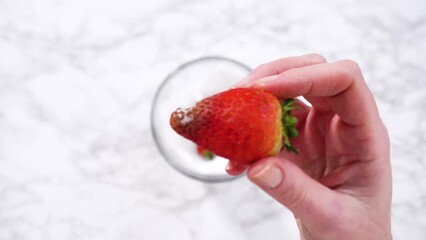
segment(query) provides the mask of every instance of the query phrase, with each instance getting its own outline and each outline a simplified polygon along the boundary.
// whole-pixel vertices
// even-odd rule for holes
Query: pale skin
[[[299,136],[291,142],[299,150],[300,154],[289,153],[284,150],[277,156],[262,159],[249,166],[228,165],[227,172],[232,175],[237,175],[247,170],[248,178],[275,199],[293,212],[299,228],[301,240],[369,240],[391,240],[391,201],[392,189],[390,159],[390,147],[387,131],[381,119],[373,96],[364,80],[361,70],[355,62],[348,60],[329,63],[320,55],[311,54],[297,57],[284,58],[259,66],[245,79],[237,83],[234,87],[245,87],[265,89],[279,98],[292,98],[303,96],[313,106],[308,106],[299,101],[298,108],[292,112],[298,119]]]

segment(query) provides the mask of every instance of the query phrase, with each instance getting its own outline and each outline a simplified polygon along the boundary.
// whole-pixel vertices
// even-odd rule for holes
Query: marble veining
[[[0,240],[100,239],[104,240],[159,239],[299,239],[293,215],[243,178],[230,183],[206,184],[184,177],[169,166],[160,155],[151,136],[149,114],[154,93],[166,75],[184,61],[206,55],[220,55],[236,59],[253,67],[280,57],[316,52],[322,54],[330,61],[346,58],[357,60],[363,70],[366,79],[377,100],[378,105],[391,137],[394,196],[392,212],[394,239],[422,240],[426,238],[426,125],[423,120],[426,116],[426,64],[426,3],[420,0],[296,1],[221,0],[217,1],[168,0],[150,1],[76,0],[0,1]]]

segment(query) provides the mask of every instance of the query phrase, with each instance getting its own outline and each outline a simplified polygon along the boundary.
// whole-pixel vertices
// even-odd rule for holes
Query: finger
[[[350,164],[346,164],[333,169],[333,171],[324,176],[320,179],[319,180],[320,183],[329,188],[335,188],[346,183],[351,179],[360,179],[355,176],[360,173],[359,172],[360,167],[356,163],[352,163]],[[360,182],[362,181],[357,181]]]
[[[342,120],[348,124],[353,125],[361,125],[371,120],[375,120],[379,119],[376,105],[373,97],[364,80],[360,69],[355,62],[348,60],[345,60],[333,63],[319,64],[288,70],[278,75],[270,76],[253,82],[247,87],[253,87],[265,89],[280,98],[289,97],[304,96],[308,99],[311,97],[327,97],[332,110],[337,113]],[[315,102],[311,102],[315,108]]]
[[[297,119],[296,128],[299,129],[300,127],[304,122],[311,108],[303,102],[298,98],[295,98],[295,102],[293,104],[294,108],[291,112],[291,115],[295,117]]]
[[[319,97],[309,96],[305,96],[305,99],[313,106],[315,106],[315,111],[322,113],[324,113],[332,111],[332,107],[331,109],[329,98]]]
[[[236,83],[233,87],[243,87],[249,82],[254,81],[261,78],[273,75],[279,74],[290,69],[303,67],[315,64],[324,63],[326,62],[325,58],[318,54],[308,54],[303,56],[289,57],[280,59],[267,63],[261,65],[256,68],[244,79]]]
[[[258,161],[248,169],[248,176],[250,180],[279,202],[291,210],[296,217],[309,224],[315,220],[315,224],[333,216],[334,212],[333,209],[336,209],[337,196],[334,192],[308,176],[299,168],[294,164],[289,161],[277,158],[269,158]]]

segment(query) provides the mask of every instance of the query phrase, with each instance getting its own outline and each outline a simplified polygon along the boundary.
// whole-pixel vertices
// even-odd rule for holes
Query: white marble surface
[[[360,64],[375,95],[392,140],[392,161],[394,182],[393,225],[394,239],[426,240],[426,106],[426,2],[421,0],[340,1],[336,0],[268,1],[209,0],[205,1],[163,0],[154,1],[72,0],[0,0],[0,240],[60,240],[75,239],[86,240],[181,239],[290,239],[298,239],[296,227],[291,214],[243,178],[231,183],[209,185],[186,178],[167,165],[155,147],[150,130],[149,114],[154,93],[164,77],[182,62],[205,55],[221,55],[237,59],[253,66],[280,57],[315,52],[322,54],[331,61],[344,58],[354,59]]]

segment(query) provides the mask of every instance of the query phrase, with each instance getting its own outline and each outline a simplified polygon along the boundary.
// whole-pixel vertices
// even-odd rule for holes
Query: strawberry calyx
[[[293,152],[297,154],[298,154],[298,150],[294,147],[292,145],[290,141],[291,138],[294,138],[298,136],[298,131],[296,128],[297,118],[291,115],[291,111],[297,108],[294,104],[295,103],[295,99],[289,98],[287,99],[286,99],[281,102],[282,111],[282,115],[281,122],[282,120],[283,141],[283,145],[288,152]]]

